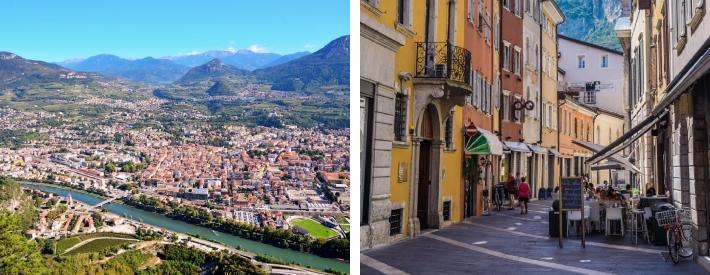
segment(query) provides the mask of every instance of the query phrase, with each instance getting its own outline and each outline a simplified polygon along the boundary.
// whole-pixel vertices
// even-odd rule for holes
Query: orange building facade
[[[575,177],[585,175],[589,175],[589,169],[585,168],[584,161],[592,156],[592,152],[572,142],[574,140],[589,142],[593,142],[594,132],[593,122],[597,112],[569,97],[560,103],[559,111],[560,119],[559,131],[561,162],[561,177]]]

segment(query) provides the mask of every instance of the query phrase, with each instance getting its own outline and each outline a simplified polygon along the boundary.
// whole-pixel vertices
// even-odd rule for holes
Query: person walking
[[[508,181],[506,185],[506,190],[508,194],[509,203],[509,207],[508,210],[513,210],[515,205],[515,197],[517,192],[516,187],[516,178],[511,174],[508,179]]]
[[[529,213],[528,212],[528,205],[530,194],[530,188],[527,182],[525,177],[522,177],[517,189],[518,191],[518,198],[520,205],[521,211],[520,215]]]

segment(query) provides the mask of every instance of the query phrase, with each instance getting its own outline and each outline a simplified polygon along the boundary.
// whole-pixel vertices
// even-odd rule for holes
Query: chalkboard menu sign
[[[561,178],[561,209],[570,209],[577,210],[581,209],[582,205],[582,189],[581,178]]]

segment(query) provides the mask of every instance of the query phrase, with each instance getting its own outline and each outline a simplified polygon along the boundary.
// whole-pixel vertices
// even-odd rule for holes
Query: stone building
[[[654,186],[660,193],[669,195],[675,207],[686,207],[690,209],[692,221],[692,244],[696,260],[708,264],[708,250],[709,193],[710,165],[708,161],[710,137],[709,127],[710,119],[710,97],[707,92],[710,88],[710,21],[707,17],[708,7],[705,1],[635,1],[625,4],[628,11],[616,26],[616,32],[624,48],[625,72],[628,77],[627,98],[627,108],[632,111],[631,128],[624,134],[590,159],[589,164],[596,163],[625,149],[625,153],[635,157],[644,175],[636,180],[641,187]],[[632,147],[646,147],[641,151]]]

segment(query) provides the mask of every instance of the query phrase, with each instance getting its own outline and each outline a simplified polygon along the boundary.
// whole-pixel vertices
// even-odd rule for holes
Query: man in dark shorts
[[[521,210],[521,215],[523,214],[527,214],[528,212],[528,205],[530,193],[530,188],[527,182],[526,181],[526,177],[522,177],[517,189],[518,193],[518,199],[520,204]]]

